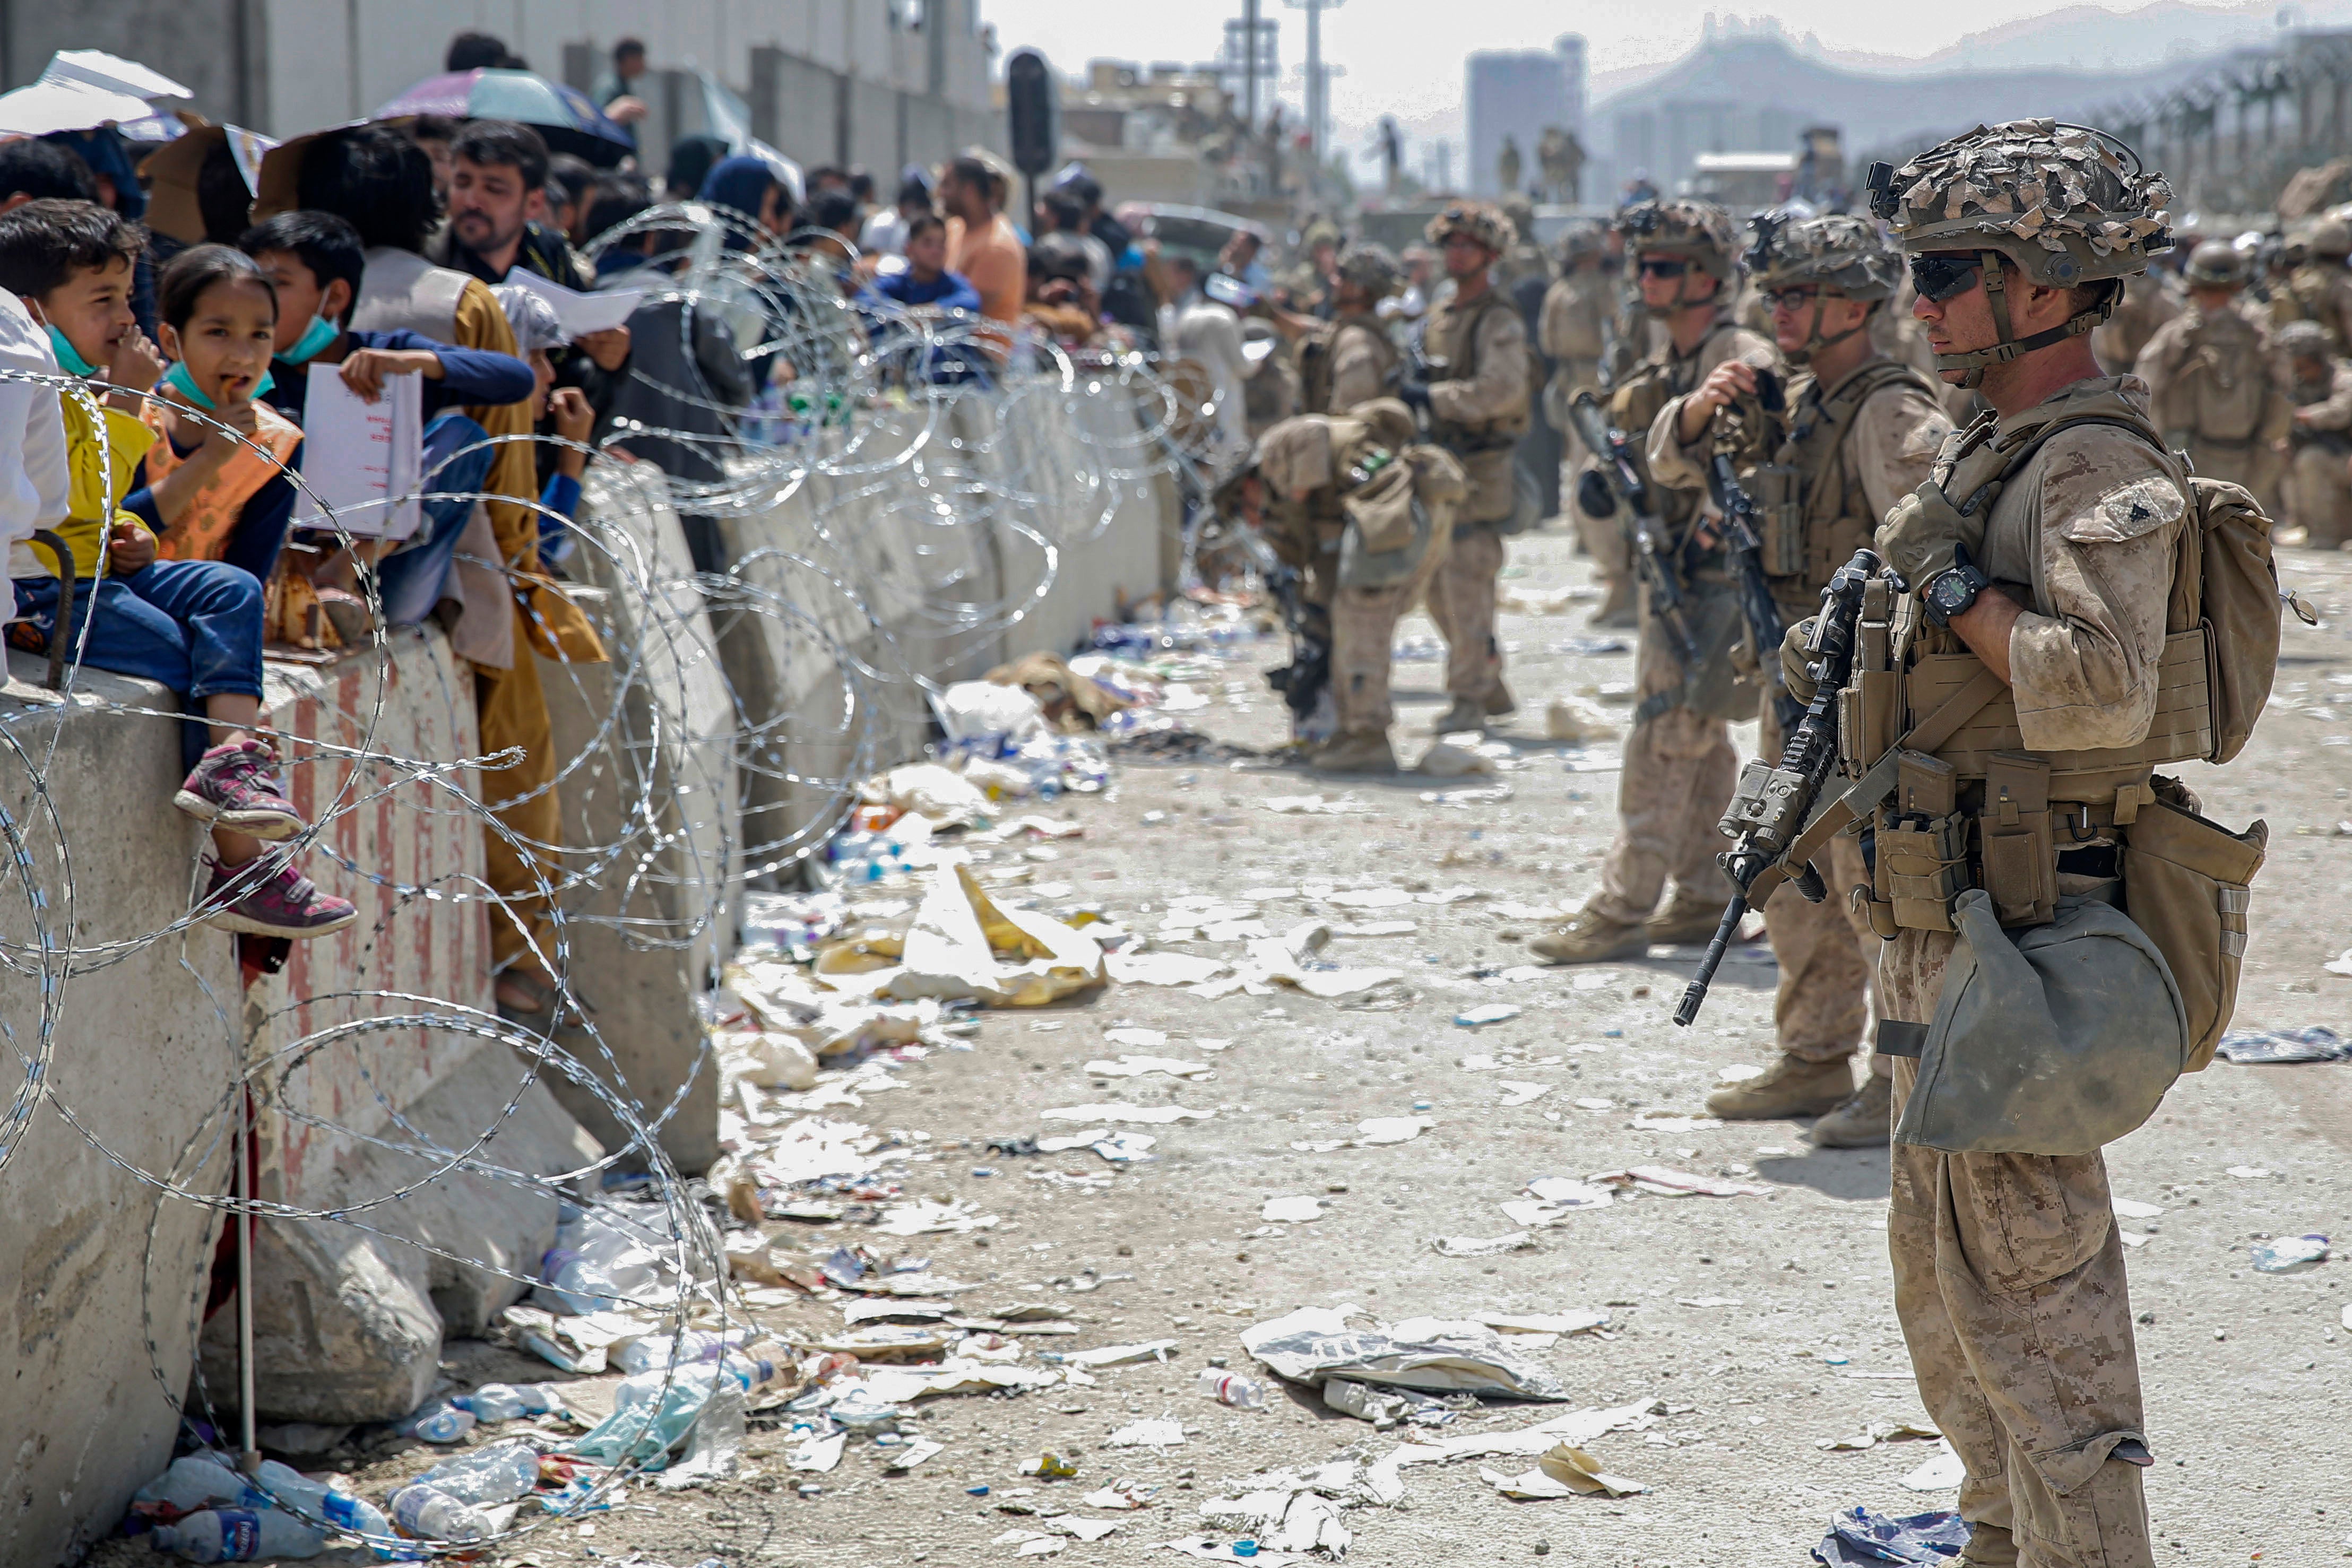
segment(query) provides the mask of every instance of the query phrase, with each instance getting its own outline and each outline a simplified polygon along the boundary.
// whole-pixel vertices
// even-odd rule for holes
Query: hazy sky
[[[1594,72],[1673,59],[1697,43],[1706,14],[1722,9],[1703,0],[1648,0],[1644,3],[1570,6],[1534,0],[1349,0],[1324,16],[1326,57],[1347,68],[1331,89],[1337,146],[1362,141],[1380,113],[1392,113],[1407,123],[1451,119],[1459,111],[1465,54],[1477,48],[1548,47],[1554,36],[1572,30],[1585,35]],[[1154,5],[1077,0],[981,0],[983,17],[994,23],[1003,49],[1037,46],[1062,70],[1075,74],[1091,57],[1198,62],[1213,58],[1220,44],[1222,16],[1241,15],[1240,0],[1180,0]],[[1926,56],[1968,34],[2058,9],[2058,0],[1985,0],[1965,7],[1889,5],[1880,0],[1776,0],[1770,10],[1793,37],[1814,31],[1831,47],[1907,57]],[[1278,0],[1262,0],[1262,14],[1282,19],[1282,66],[1296,74],[1304,57],[1304,16]],[[1295,80],[1281,96],[1296,102],[1300,96]],[[2126,11],[2144,0],[2109,5]]]

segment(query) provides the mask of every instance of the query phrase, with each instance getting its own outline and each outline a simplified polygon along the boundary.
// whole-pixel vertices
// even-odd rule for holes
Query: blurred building
[[[1572,33],[1557,38],[1551,50],[1480,51],[1470,54],[1466,66],[1465,96],[1469,166],[1463,183],[1477,194],[1500,195],[1498,166],[1507,136],[1516,144],[1521,157],[1520,190],[1538,176],[1537,151],[1545,129],[1553,126],[1583,137],[1585,131],[1587,71],[1584,38]]]
[[[419,79],[441,73],[450,37],[469,28],[494,34],[538,72],[588,90],[609,72],[612,44],[625,35],[646,41],[651,70],[640,86],[651,111],[640,133],[644,162],[658,171],[675,137],[710,129],[702,72],[747,108],[751,132],[803,163],[866,164],[887,185],[903,163],[937,161],[961,145],[1002,143],[988,87],[995,42],[975,0],[673,0],[656,5],[620,0],[107,0],[99,5],[47,7],[0,2],[0,74],[9,85],[29,80],[57,47],[100,47],[148,62],[194,87],[196,111],[281,138],[366,116]]]

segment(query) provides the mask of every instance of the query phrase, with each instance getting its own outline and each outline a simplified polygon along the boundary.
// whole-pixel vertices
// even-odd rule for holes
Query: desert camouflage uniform
[[[1563,469],[1580,471],[1591,458],[1565,413],[1576,392],[1598,389],[1609,337],[1609,318],[1616,300],[1613,280],[1600,267],[1581,265],[1585,255],[1599,256],[1598,235],[1587,242],[1573,234],[1563,241],[1563,271],[1545,293],[1538,326],[1538,347],[1555,364],[1546,398],[1548,418],[1561,432]],[[1580,542],[1595,564],[1595,578],[1613,596],[1631,591],[1624,582],[1631,570],[1621,528],[1610,519],[1594,519],[1571,507]]]
[[[2188,309],[2188,302],[2181,287],[2166,274],[2149,272],[2125,280],[2125,295],[2111,319],[2092,331],[2092,345],[2098,362],[2111,375],[2132,373],[2143,350],[2158,329]]]
[[[1453,454],[1467,476],[1468,494],[1455,514],[1454,544],[1429,587],[1428,610],[1449,647],[1445,689],[1457,703],[1486,704],[1502,690],[1502,653],[1495,632],[1497,581],[1507,556],[1501,534],[1495,526],[1512,517],[1517,500],[1513,474],[1513,451],[1530,411],[1526,326],[1511,299],[1492,286],[1465,306],[1450,294],[1430,310],[1423,336],[1423,352],[1430,363],[1469,371],[1428,384],[1432,440]],[[1509,226],[1497,214],[1485,211],[1477,216],[1499,231],[1502,253],[1510,249]],[[1443,243],[1443,227],[1455,216],[1451,208],[1429,225],[1431,243]]]
[[[1465,491],[1460,468],[1443,450],[1405,440],[1412,426],[1402,405],[1385,401],[1341,416],[1304,415],[1276,426],[1259,445],[1258,471],[1279,498],[1270,505],[1266,538],[1279,557],[1306,573],[1301,598],[1328,615],[1331,639],[1331,688],[1340,737],[1383,734],[1394,721],[1390,689],[1394,629],[1425,589],[1447,553],[1454,510]],[[1342,504],[1359,484],[1350,475],[1391,457],[1417,470],[1416,492],[1431,512],[1432,545],[1410,578],[1381,588],[1342,587],[1339,580],[1341,536],[1348,523]],[[1306,498],[1293,501],[1287,492],[1304,487]]]
[[[2244,485],[2272,512],[2278,508],[2278,483],[2285,460],[2277,447],[2292,425],[2293,404],[2286,392],[2287,376],[2264,326],[2235,305],[2209,311],[2192,303],[2184,312],[2158,329],[2140,354],[2133,373],[2151,391],[2152,416],[2168,439],[2189,452],[2198,474]]]
[[[2153,1553],[2142,1495],[2145,1429],[2124,1263],[2102,1155],[1957,1155],[1895,1142],[1889,1227],[1897,1308],[1924,1401],[1967,1468],[1958,1510],[1977,1529],[1966,1560],[2046,1568],[2149,1568]],[[1989,509],[1976,565],[2024,609],[2009,639],[2010,686],[2022,751],[2036,754],[2139,746],[2156,716],[2174,554],[2189,502],[2165,459],[2146,439],[2111,424],[2080,423],[2058,432],[2010,477]],[[2163,245],[2168,187],[2093,133],[2036,120],[1977,130],[1897,170],[1876,207],[1907,253],[1995,249],[2047,286],[2116,278],[2144,268],[2147,246]],[[1889,1019],[1923,1024],[1933,1018],[1955,935],[1903,926],[1880,955],[1881,1002]],[[2147,406],[2147,388],[2129,377],[2081,381],[1995,427],[1993,439],[2020,444],[2065,413]],[[1999,346],[1946,358],[1950,369],[1970,371],[2019,343],[2003,311]],[[1921,622],[1910,653],[1966,651],[1957,632]],[[1916,1084],[1916,1063],[1905,1060],[1895,1075],[1895,1116]],[[2058,892],[2080,894],[2113,885],[2060,872]]]
[[[1738,764],[1726,721],[1675,705],[1634,728],[1624,747],[1619,799],[1620,826],[1601,864],[1600,892],[1589,906],[1601,917],[1621,923],[1642,924],[1656,910],[1670,875],[1680,896],[1721,904],[1726,884],[1714,858],[1722,846],[1716,828],[1735,788]],[[1736,325],[1727,308],[1720,311],[1703,340],[1689,356],[1675,354],[1671,344],[1634,372],[1655,375],[1671,400],[1679,400],[1718,365],[1735,358],[1778,372],[1781,360],[1773,342]],[[1683,687],[1686,674],[1643,592],[1638,616],[1636,691],[1639,701]],[[1668,537],[1681,538],[1687,529],[1669,526]],[[1644,433],[1635,431],[1637,453]]]
[[[2334,549],[2352,535],[2352,363],[2330,350],[2316,324],[2298,324],[2280,330],[2281,348],[2290,362],[2289,393],[2296,407],[2291,439],[2293,453],[2287,483],[2289,510],[2294,522],[2307,530],[2309,546]],[[2306,382],[2299,369],[2315,359],[2326,368],[2322,375]]]
[[[1797,372],[1786,390],[1785,441],[1771,461],[1806,478],[1802,519],[1805,570],[1769,579],[1785,626],[1815,613],[1829,576],[1865,545],[1887,510],[1926,479],[1949,425],[1934,383],[1875,352],[1826,389],[1809,370]],[[1857,837],[1840,835],[1831,845],[1826,867],[1832,895],[1817,905],[1792,894],[1770,899],[1764,918],[1779,965],[1774,1016],[1780,1050],[1810,1063],[1843,1061],[1859,1049],[1881,940],[1847,893],[1869,880]],[[1748,264],[1762,287],[1823,283],[1854,298],[1890,298],[1902,264],[1873,231],[1853,218],[1834,217],[1760,230]],[[1677,440],[1683,398],[1675,398],[1653,425],[1648,460],[1657,483],[1677,490],[1704,491],[1713,432],[1686,446]],[[1759,755],[1777,758],[1785,739],[1770,693],[1762,705]],[[1873,1057],[1873,1070],[1882,1075],[1891,1071],[1889,1058]],[[1884,304],[1867,319],[1874,323],[1887,314]]]

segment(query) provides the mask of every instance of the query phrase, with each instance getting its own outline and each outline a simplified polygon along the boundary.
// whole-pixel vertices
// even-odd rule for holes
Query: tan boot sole
[[[1563,965],[1622,961],[1647,956],[1651,945],[1648,936],[1638,929],[1614,946],[1596,951],[1580,951],[1572,945],[1576,939],[1555,934],[1537,938],[1527,945],[1528,951],[1549,964]]]

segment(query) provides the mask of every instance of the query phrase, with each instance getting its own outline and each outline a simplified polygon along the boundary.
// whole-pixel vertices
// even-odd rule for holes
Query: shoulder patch
[[[2081,544],[2124,542],[2172,524],[2185,515],[2186,500],[2177,486],[2162,475],[2146,475],[2108,489],[2086,507],[2070,509],[2069,513],[2055,518],[2062,538]]]

